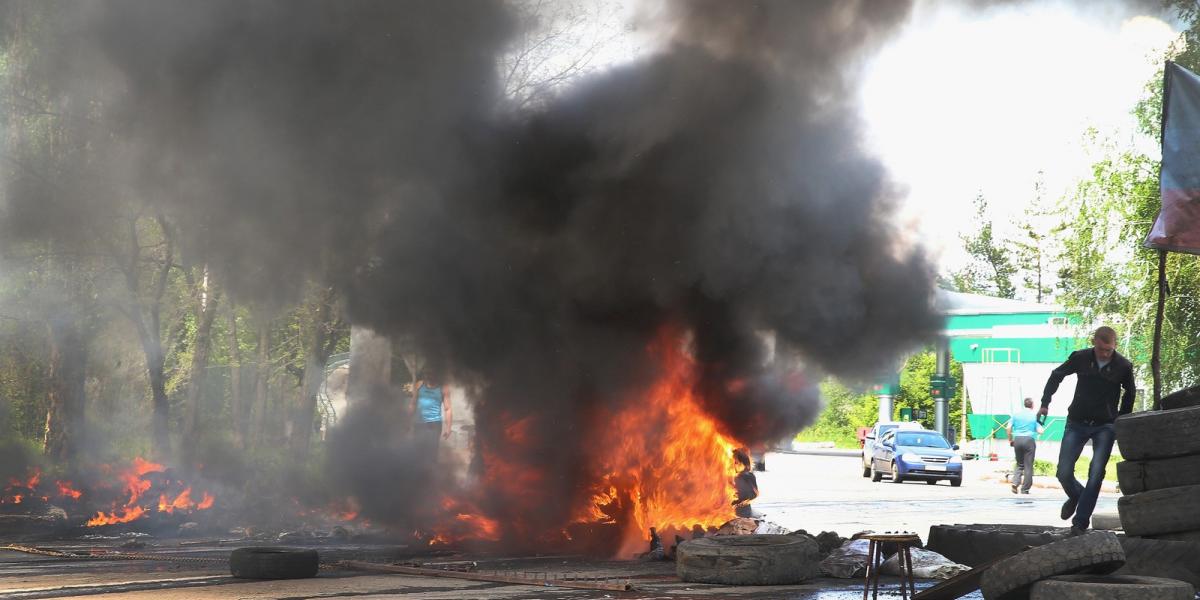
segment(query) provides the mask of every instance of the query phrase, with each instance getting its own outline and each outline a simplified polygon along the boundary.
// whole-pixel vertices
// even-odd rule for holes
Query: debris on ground
[[[761,519],[739,517],[728,521],[718,528],[712,535],[717,536],[742,535],[784,535],[790,533],[787,529],[775,523]]]
[[[843,545],[833,551],[820,562],[819,566],[822,573],[830,577],[847,579],[864,576],[868,560],[869,541],[861,539],[847,540]]]
[[[800,529],[787,534],[790,535],[803,535],[811,537],[818,545],[821,558],[829,556],[835,550],[841,547],[847,540],[836,533],[831,531],[824,531],[816,535],[809,534],[806,530]]]
[[[923,579],[939,579],[946,580],[971,570],[968,566],[956,563],[935,552],[919,548],[913,548],[909,550],[911,556],[913,577]],[[899,560],[899,552],[883,562],[880,568],[882,574],[898,576],[902,574]]]

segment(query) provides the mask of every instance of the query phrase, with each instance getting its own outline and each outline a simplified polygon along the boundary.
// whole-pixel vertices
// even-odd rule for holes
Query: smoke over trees
[[[659,34],[660,48],[633,61],[596,69],[525,104],[508,100],[501,65],[527,22],[501,2],[270,1],[33,3],[12,0],[2,5],[7,26],[2,288],[21,323],[60,323],[43,339],[51,380],[49,413],[79,420],[130,359],[144,369],[149,441],[159,456],[170,455],[172,431],[184,433],[183,455],[200,461],[206,439],[277,441],[286,435],[294,456],[310,449],[317,391],[328,357],[347,346],[350,322],[419,346],[425,359],[473,390],[478,449],[546,473],[530,492],[567,499],[587,475],[588,451],[580,443],[597,412],[618,407],[661,374],[646,352],[664,332],[675,332],[696,360],[695,394],[730,436],[749,444],[773,441],[810,423],[819,407],[816,382],[824,373],[868,378],[936,330],[931,266],[889,219],[899,194],[878,161],[863,152],[851,81],[857,65],[909,14],[908,2],[679,2],[641,20]],[[374,516],[387,517],[414,484],[434,485],[428,464],[391,435],[406,424],[396,398],[377,395],[333,433],[329,448],[340,478]],[[506,455],[505,424],[532,422],[530,438],[518,454]],[[539,508],[538,518],[550,524],[567,512],[566,504]],[[232,363],[238,376],[212,380],[207,367]],[[348,466],[371,456],[371,471]]]

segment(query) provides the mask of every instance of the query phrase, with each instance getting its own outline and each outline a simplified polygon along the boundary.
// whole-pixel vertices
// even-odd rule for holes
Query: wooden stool
[[[917,534],[905,532],[897,533],[890,533],[864,535],[860,539],[869,540],[868,559],[863,599],[878,598],[879,578],[879,568],[883,561],[882,552],[882,544],[887,543],[894,543],[898,545],[897,554],[901,571],[901,597],[905,599],[915,595],[915,584],[912,571],[911,545],[920,543],[920,539]]]

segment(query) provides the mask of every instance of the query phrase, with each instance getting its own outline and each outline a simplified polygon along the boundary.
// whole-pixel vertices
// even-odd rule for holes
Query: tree
[[[1015,224],[1019,234],[1011,243],[1016,260],[1015,266],[1021,276],[1022,288],[1038,303],[1044,302],[1054,290],[1051,284],[1051,275],[1055,261],[1054,251],[1051,247],[1054,237],[1053,230],[1048,232],[1046,227],[1048,218],[1053,218],[1053,212],[1045,209],[1043,192],[1044,183],[1039,179],[1035,184],[1035,194],[1034,201],[1025,211],[1022,219]]]
[[[1016,289],[1012,281],[1016,271],[1009,258],[1009,251],[993,237],[993,222],[987,217],[987,200],[980,194],[974,201],[976,209],[977,222],[981,224],[979,230],[973,235],[960,236],[971,262],[968,266],[953,274],[952,279],[955,288],[962,292],[993,295],[1004,298],[1014,298]]]

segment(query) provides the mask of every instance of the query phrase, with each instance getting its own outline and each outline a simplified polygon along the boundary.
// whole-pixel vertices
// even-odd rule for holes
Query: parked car
[[[884,435],[893,430],[900,429],[912,429],[919,430],[924,428],[920,423],[904,421],[890,422],[881,421],[876,423],[867,433],[863,440],[862,459],[863,477],[871,477],[871,462],[876,446],[876,441],[881,439]]]
[[[927,430],[893,429],[878,441],[871,465],[871,480],[878,483],[884,475],[890,476],[892,483],[901,483],[907,479],[923,480],[932,486],[945,478],[955,487],[961,486],[963,469],[961,456],[957,453],[958,445],[952,445],[938,432]]]

